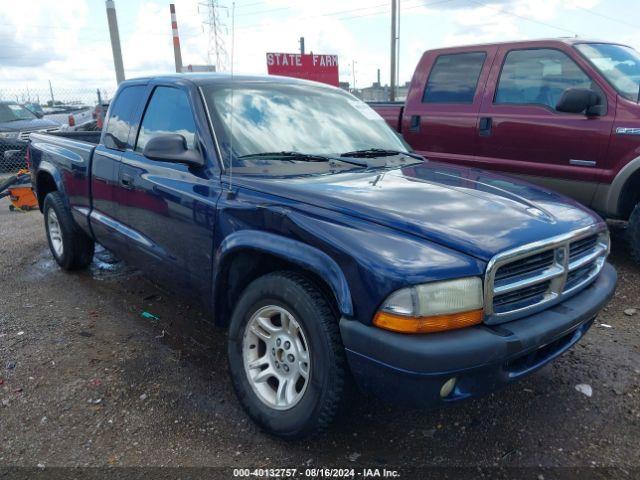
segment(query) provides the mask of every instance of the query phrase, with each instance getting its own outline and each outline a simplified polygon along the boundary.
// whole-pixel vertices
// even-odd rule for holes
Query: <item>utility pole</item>
[[[356,79],[355,64],[358,63],[354,60],[352,60],[352,70],[353,86],[353,90],[354,94],[356,90]]]
[[[49,85],[51,100],[51,106],[54,106],[55,104],[54,96],[51,82],[50,80],[48,81]]]
[[[396,29],[397,21],[396,17],[397,11],[397,0],[392,0],[391,5],[391,38],[390,61],[390,92],[389,99],[391,102],[395,101],[396,79],[396,42],[397,38]]]
[[[300,52],[303,56],[305,53],[305,41],[304,37],[300,37],[299,41],[300,45]]]
[[[180,45],[177,24],[175,8],[175,4],[170,4],[171,21],[173,40],[174,54],[176,73],[182,73],[182,61]]]
[[[398,90],[400,87],[400,79],[399,75],[400,69],[400,40],[401,18],[401,0],[397,0],[397,20],[396,43],[396,73],[395,77],[396,83]]]
[[[123,63],[119,35],[117,19],[114,0],[106,0],[106,9],[109,29],[115,70],[117,83],[121,83],[125,79]]]

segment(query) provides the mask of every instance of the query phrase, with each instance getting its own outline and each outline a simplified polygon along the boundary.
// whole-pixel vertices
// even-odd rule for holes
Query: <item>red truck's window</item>
[[[486,56],[486,52],[472,52],[446,55],[442,55],[437,58],[429,76],[423,95],[422,103],[443,103],[472,104],[474,98],[479,78]]]
[[[513,104],[542,105],[554,109],[566,88],[581,88],[594,89],[598,88],[574,61],[564,53],[558,50],[550,49],[532,49],[530,50],[515,50],[508,53],[504,62],[495,97],[495,104]]]

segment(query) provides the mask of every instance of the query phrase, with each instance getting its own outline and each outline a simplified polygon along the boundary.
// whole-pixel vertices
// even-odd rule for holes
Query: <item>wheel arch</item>
[[[638,162],[635,166],[636,168],[627,175],[626,175],[624,183],[620,189],[618,198],[616,211],[619,217],[624,219],[628,219],[635,206],[640,200],[640,158],[637,158]]]
[[[338,315],[353,316],[353,306],[350,292],[346,278],[337,263],[325,253],[304,243],[275,234],[252,230],[244,230],[230,235],[222,242],[215,255],[212,299],[215,322],[219,325],[226,326],[230,317],[233,305],[247,285],[256,278],[270,272],[282,270],[296,271],[308,277],[321,289]]]
[[[42,163],[36,174],[36,191],[38,204],[41,211],[43,210],[44,200],[47,194],[57,190],[63,193],[63,200],[64,198],[64,188],[60,174],[54,166],[44,162]]]

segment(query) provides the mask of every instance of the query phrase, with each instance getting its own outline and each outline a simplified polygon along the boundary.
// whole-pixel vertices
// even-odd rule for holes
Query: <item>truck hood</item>
[[[453,166],[428,161],[421,164],[396,170],[372,171],[356,171],[337,174],[285,179],[236,177],[240,183],[263,192],[316,206],[372,222],[429,240],[486,261],[498,253],[519,246],[603,222],[598,216],[567,197],[546,190],[516,179],[479,170]]]
[[[60,126],[60,124],[50,120],[44,119],[40,119],[34,118],[34,119],[11,121],[13,122],[0,122],[0,131],[6,132],[11,131],[28,131],[58,127]]]

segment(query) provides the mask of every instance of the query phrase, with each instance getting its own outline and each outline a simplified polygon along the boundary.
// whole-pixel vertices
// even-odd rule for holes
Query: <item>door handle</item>
[[[125,173],[120,176],[120,182],[122,186],[128,189],[132,189],[133,187],[133,177],[130,175]]]
[[[420,115],[412,115],[410,119],[410,124],[409,128],[410,132],[416,133],[420,131],[421,118]]]
[[[492,122],[492,118],[488,117],[481,117],[479,121],[479,135],[482,136],[490,136],[491,134]]]

